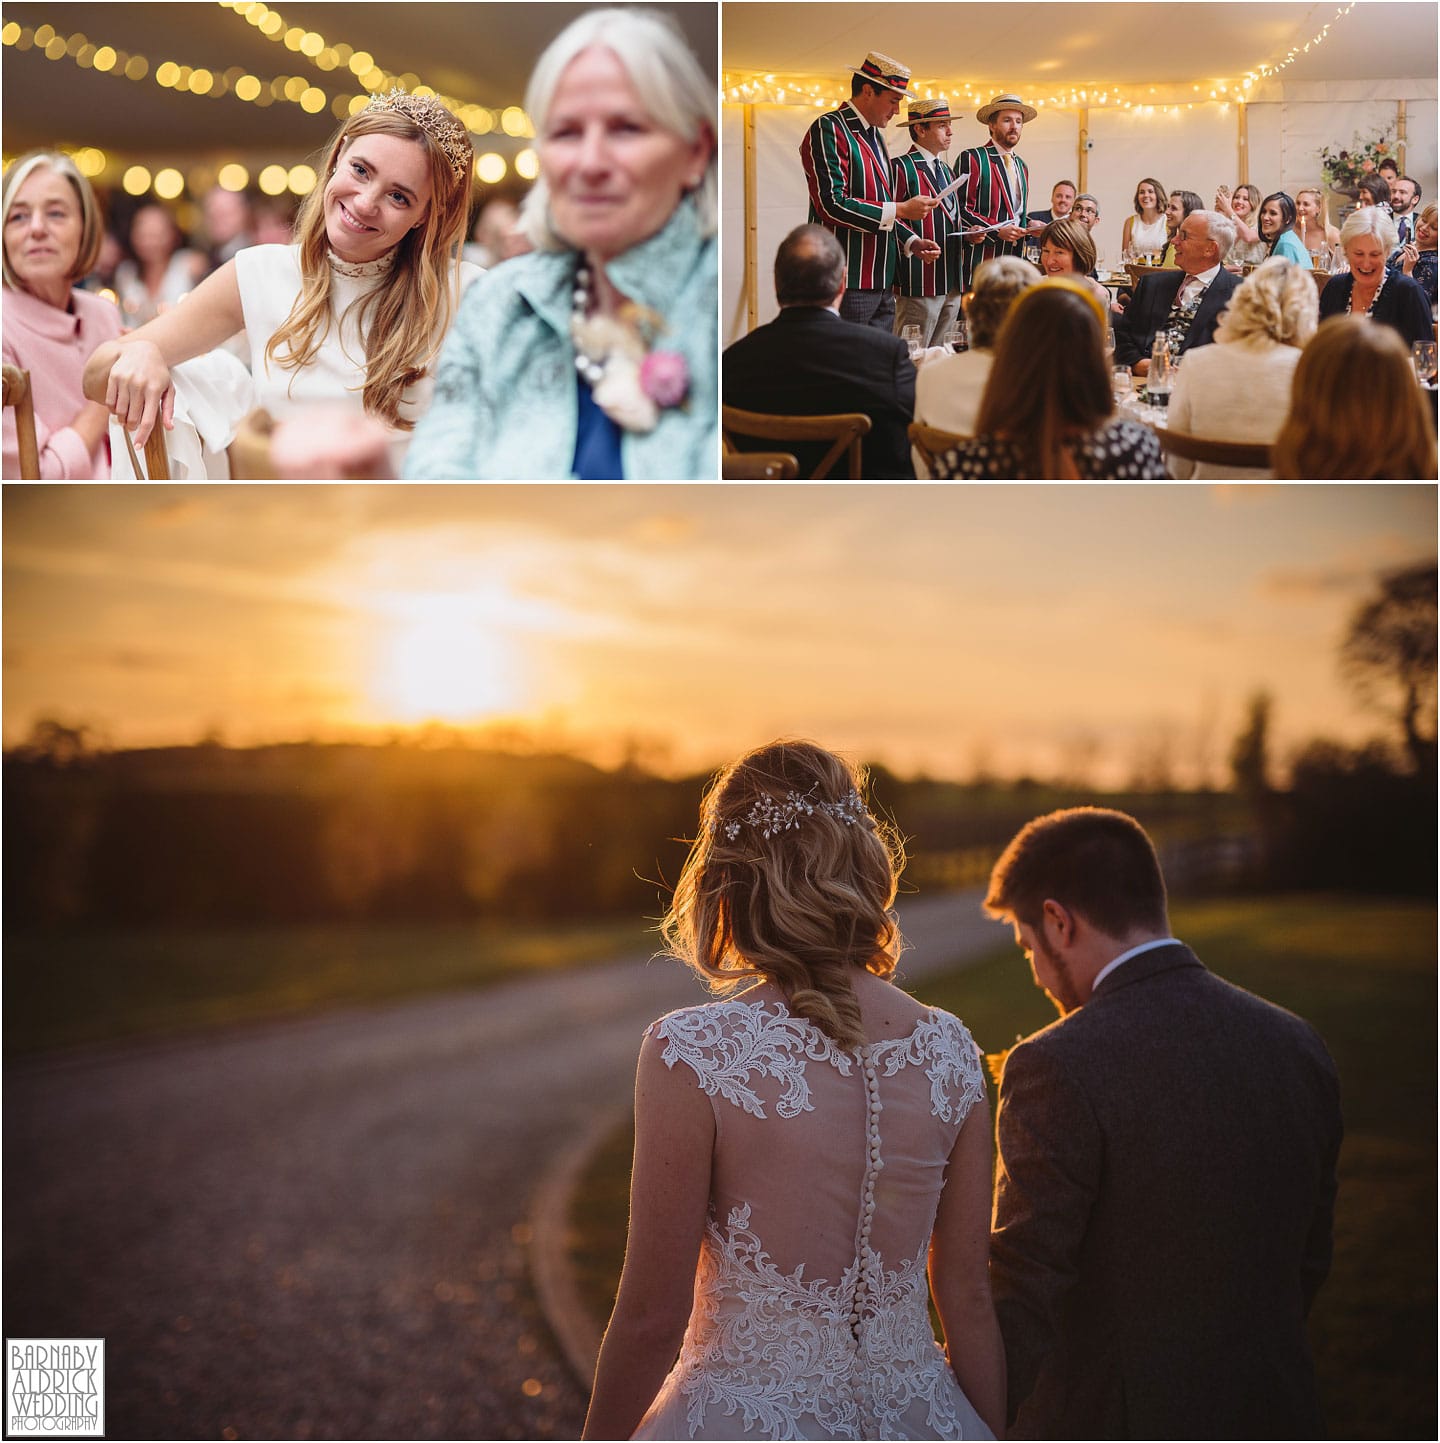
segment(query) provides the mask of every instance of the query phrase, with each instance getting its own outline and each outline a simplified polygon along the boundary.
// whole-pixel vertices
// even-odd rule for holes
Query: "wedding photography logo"
[[[54,1438],[104,1436],[104,1339],[5,1339],[6,1372],[6,1436]]]

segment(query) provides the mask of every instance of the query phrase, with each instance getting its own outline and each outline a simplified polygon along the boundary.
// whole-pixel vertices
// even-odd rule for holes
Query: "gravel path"
[[[706,995],[683,967],[635,958],[465,993],[154,1043],[98,1048],[7,1067],[4,1088],[5,1336],[106,1338],[109,1438],[576,1438],[586,1404],[540,1315],[525,1269],[528,1207],[536,1180],[600,1109],[625,1104],[641,1031],[652,1018]],[[902,909],[908,979],[964,962],[1005,938],[969,893],[912,902]]]

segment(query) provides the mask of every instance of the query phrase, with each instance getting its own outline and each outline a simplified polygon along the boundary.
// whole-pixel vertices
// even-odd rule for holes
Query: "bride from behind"
[[[586,1438],[991,1438],[1004,1423],[1005,1363],[989,1290],[990,1128],[979,1050],[959,1019],[918,1003],[890,981],[903,943],[891,908],[903,859],[898,838],[866,808],[861,773],[810,742],[778,742],[744,756],[719,774],[702,803],[699,831],[662,928],[671,951],[707,979],[715,992],[739,995],[672,1013],[647,1029],[637,1070],[630,1235],[615,1309],[603,1342],[585,1434]],[[932,1291],[947,1348],[935,1344],[927,1305]]]

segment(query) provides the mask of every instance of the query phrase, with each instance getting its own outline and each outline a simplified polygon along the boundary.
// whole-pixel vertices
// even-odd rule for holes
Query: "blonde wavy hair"
[[[746,754],[716,775],[702,800],[699,830],[660,928],[669,951],[705,979],[713,992],[724,994],[749,981],[768,980],[784,993],[791,1011],[807,1018],[844,1048],[864,1044],[860,1007],[850,982],[857,967],[886,978],[893,974],[903,943],[892,907],[904,860],[902,841],[891,827],[866,812],[852,822],[817,804],[843,804],[852,792],[863,796],[865,772],[807,740],[780,740]],[[763,825],[746,819],[754,807],[782,806],[792,793],[815,806],[792,827],[766,834]]]
[[[459,301],[459,247],[464,238],[470,198],[468,138],[464,176],[457,176],[444,151],[422,127],[398,112],[362,110],[342,123],[330,141],[320,183],[306,196],[294,225],[302,278],[302,289],[286,320],[269,339],[264,356],[286,370],[298,371],[315,358],[333,322],[331,299],[332,278],[324,213],[324,192],[348,143],[361,135],[382,134],[412,141],[422,146],[429,162],[433,193],[423,222],[406,233],[396,248],[396,262],[382,282],[354,303],[361,332],[366,337],[365,410],[395,429],[412,430],[414,423],[402,418],[399,410],[405,389],[424,376],[436,357]]]
[[[1247,341],[1256,338],[1266,338],[1278,344],[1302,348],[1314,334],[1318,324],[1319,296],[1310,271],[1283,257],[1271,256],[1256,268],[1235,291],[1218,324],[1215,339],[1218,343]]]

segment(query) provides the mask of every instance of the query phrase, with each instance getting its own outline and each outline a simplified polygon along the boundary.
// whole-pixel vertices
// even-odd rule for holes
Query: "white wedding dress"
[[[962,1022],[934,1008],[905,1036],[847,1051],[782,1004],[740,999],[680,1010],[653,1024],[668,1066],[685,1065],[710,1098],[716,1121],[710,1208],[696,1276],[693,1308],[679,1359],[633,1437],[652,1439],[953,1439],[993,1437],[965,1396],[931,1332],[926,1256],[948,1160],[961,1124],[984,1090],[979,1052]]]

